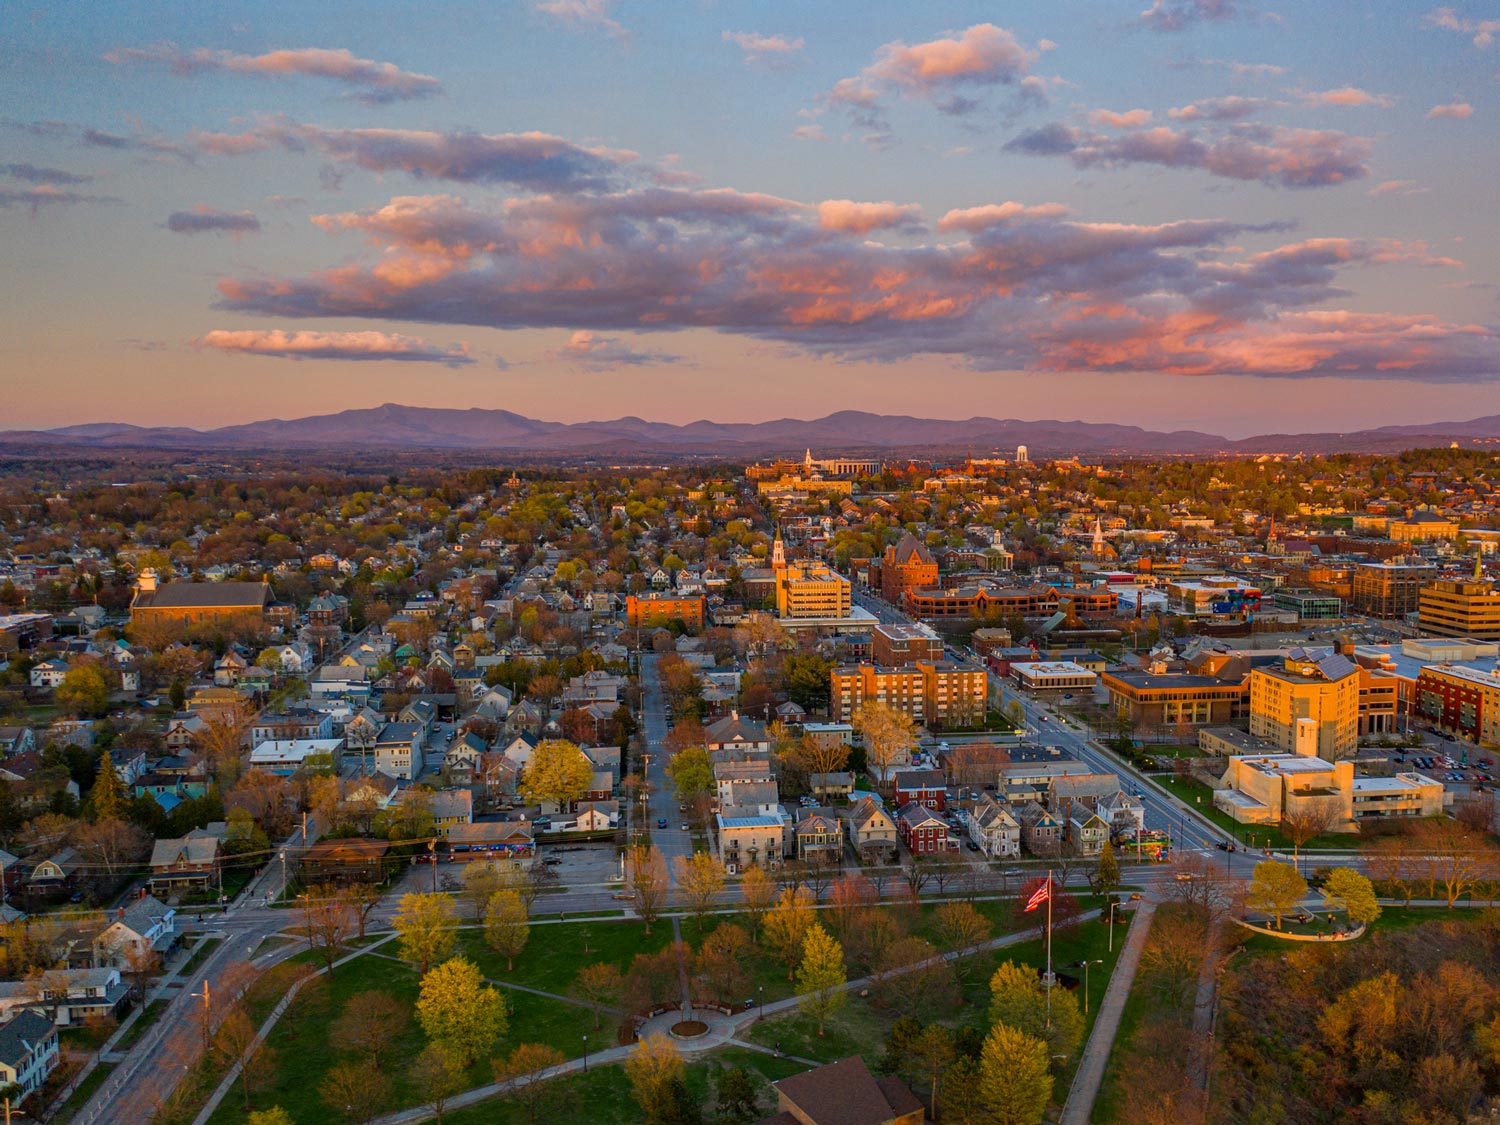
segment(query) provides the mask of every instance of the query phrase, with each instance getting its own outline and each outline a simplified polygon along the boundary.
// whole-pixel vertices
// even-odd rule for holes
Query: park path
[[[1059,1125],[1088,1125],[1119,1027],[1125,1004],[1131,989],[1156,908],[1155,901],[1143,900],[1135,912],[1122,951],[1112,974],[1066,1100]]]

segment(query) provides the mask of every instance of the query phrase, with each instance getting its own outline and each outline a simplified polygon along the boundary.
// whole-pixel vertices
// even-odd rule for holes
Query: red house
[[[909,803],[900,808],[895,818],[898,832],[902,840],[914,855],[931,854],[958,849],[957,839],[950,839],[948,824],[919,803]]]
[[[894,776],[894,802],[898,808],[913,803],[941,812],[946,808],[946,779],[942,769],[922,769],[897,771]]]

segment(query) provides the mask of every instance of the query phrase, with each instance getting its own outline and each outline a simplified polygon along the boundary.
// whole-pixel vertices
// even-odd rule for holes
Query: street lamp
[[[584,1073],[587,1073],[588,1067],[588,1053],[587,1042],[588,1038],[587,1034],[582,1035],[583,1047],[583,1069]]]
[[[1089,1011],[1089,969],[1092,964],[1103,964],[1103,959],[1095,959],[1093,960],[1085,959],[1075,963],[1074,967],[1083,967],[1085,971],[1085,983],[1084,1014],[1087,1015]]]
[[[763,986],[757,986],[757,1020],[763,1015]]]
[[[1116,901],[1110,902],[1109,917],[1109,932],[1108,936],[1109,950],[1112,954],[1113,938],[1114,916],[1115,910],[1121,905]]]

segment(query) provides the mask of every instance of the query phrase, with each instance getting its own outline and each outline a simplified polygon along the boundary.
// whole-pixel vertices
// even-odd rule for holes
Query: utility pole
[[[203,991],[202,995],[203,1001],[202,1026],[203,1046],[204,1054],[206,1059],[211,1047],[210,994],[210,986],[209,981],[206,976],[203,982]]]
[[[436,839],[429,841],[429,847],[431,866],[431,885],[434,894],[437,890],[436,851]]]

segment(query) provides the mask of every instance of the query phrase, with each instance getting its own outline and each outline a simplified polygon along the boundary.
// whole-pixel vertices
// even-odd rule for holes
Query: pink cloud
[[[625,40],[630,38],[630,31],[609,15],[613,0],[539,0],[534,6],[536,11],[552,16],[564,23],[603,31],[615,38]]]
[[[1302,91],[1297,94],[1303,103],[1310,106],[1335,107],[1356,107],[1373,106],[1381,108],[1389,108],[1395,105],[1396,100],[1393,96],[1384,94],[1373,94],[1362,89],[1353,86],[1322,91]]]
[[[226,233],[236,237],[248,233],[258,233],[261,229],[261,224],[255,215],[248,211],[228,212],[201,205],[191,210],[174,212],[168,218],[166,228],[175,233],[189,234],[208,233]]]
[[[376,331],[336,332],[261,330],[214,330],[192,341],[193,346],[231,353],[299,359],[384,360],[440,363],[450,367],[474,363],[466,344],[443,346],[430,343],[425,339]]]
[[[1222,22],[1236,17],[1246,10],[1233,0],[1153,0],[1152,6],[1139,14],[1138,20],[1141,24],[1161,32],[1180,31],[1200,22]]]
[[[427,97],[442,92],[442,85],[436,78],[402,70],[393,64],[359,58],[346,49],[305,48],[276,50],[255,56],[208,48],[182,49],[168,42],[145,48],[118,48],[105,53],[105,59],[113,64],[142,63],[165,65],[181,77],[208,72],[220,72],[256,76],[299,75],[326,78],[358,89],[357,99],[371,104]]]
[[[569,360],[589,370],[600,371],[622,366],[657,366],[684,362],[683,357],[665,353],[653,353],[634,349],[615,338],[602,336],[592,331],[581,330],[573,333],[566,344],[550,354],[552,358]]]
[[[938,221],[937,230],[941,233],[959,230],[975,233],[998,224],[1020,219],[1059,218],[1068,214],[1068,207],[1059,203],[1047,203],[1036,205],[1025,205],[1011,200],[1001,204],[990,204],[971,208],[950,210]]]
[[[1426,120],[1443,119],[1466,119],[1472,116],[1474,109],[1469,103],[1455,100],[1454,102],[1433,106],[1426,114]]]
[[[747,63],[758,63],[770,65],[783,65],[803,50],[805,43],[801,37],[794,38],[782,35],[763,35],[758,33],[725,31],[721,36],[724,41],[733,43],[740,48]]]
[[[1103,109],[1091,111],[1089,118],[1092,123],[1120,129],[1141,127],[1151,122],[1153,115],[1149,109],[1133,109],[1122,113]]]
[[[922,227],[920,205],[889,202],[857,202],[849,200],[826,200],[817,205],[819,224],[823,229],[863,234],[879,229],[902,228],[911,229]]]
[[[1411,180],[1392,180],[1382,182],[1369,190],[1367,194],[1372,197],[1379,197],[1387,195],[1409,195],[1426,193],[1429,189],[1418,185],[1417,181]]]
[[[1459,16],[1453,7],[1440,7],[1427,14],[1425,18],[1428,23],[1437,27],[1470,35],[1475,46],[1487,47],[1493,43],[1495,35],[1500,32],[1500,20],[1493,19],[1479,20]]]
[[[1249,117],[1263,109],[1278,104],[1267,99],[1232,95],[1205,99],[1183,106],[1170,109],[1167,115],[1176,121],[1234,121]]]

